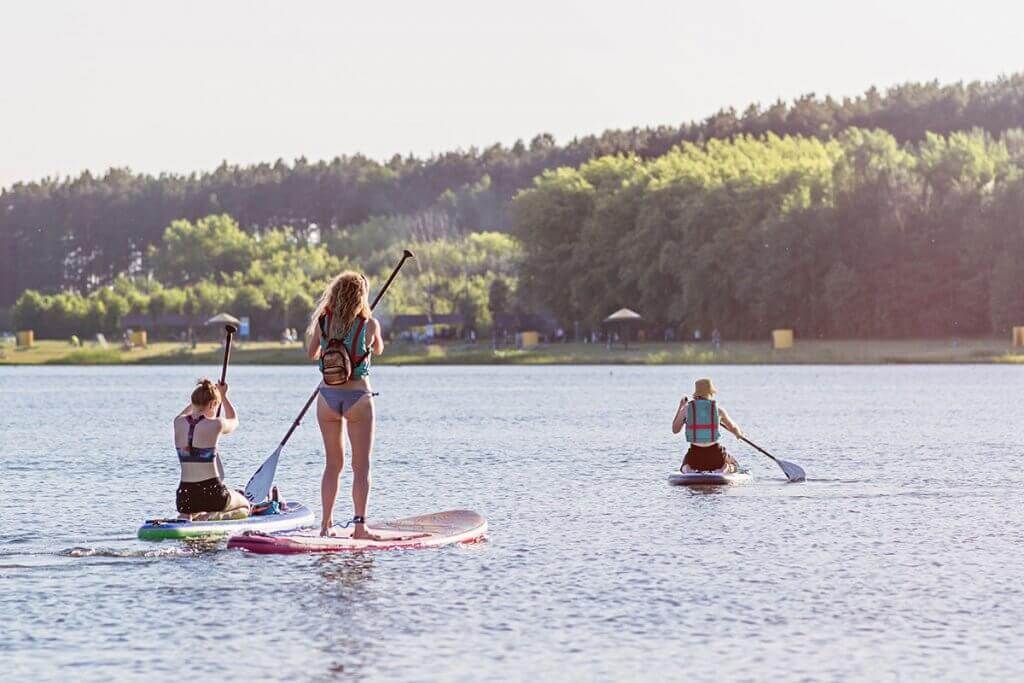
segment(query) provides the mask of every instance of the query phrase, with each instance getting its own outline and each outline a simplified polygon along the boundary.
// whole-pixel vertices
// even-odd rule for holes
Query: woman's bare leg
[[[726,472],[737,472],[739,468],[738,463],[732,455],[726,454],[725,458],[726,464]]]
[[[233,511],[239,509],[244,509],[249,510],[250,506],[249,502],[241,492],[229,488],[230,498],[223,512]]]
[[[346,425],[352,449],[352,460],[353,482],[352,496],[355,516],[365,517],[371,484],[370,463],[374,439],[375,421],[374,407],[372,397],[365,397],[353,405],[346,417]],[[353,538],[379,538],[367,531],[364,525],[357,524],[353,533]]]
[[[342,435],[343,421],[341,416],[329,407],[321,395],[317,403],[317,417],[324,443],[326,459],[321,485],[322,504],[321,527],[321,534],[326,536],[333,525],[333,508],[337,494],[339,479],[344,463],[344,447]]]

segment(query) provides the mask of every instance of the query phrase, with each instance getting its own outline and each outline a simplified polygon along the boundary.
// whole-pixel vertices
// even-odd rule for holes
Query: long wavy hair
[[[328,334],[329,338],[339,338],[358,317],[368,320],[372,315],[368,299],[368,282],[362,274],[352,271],[345,271],[334,278],[326,287],[312,313],[307,331],[307,338],[313,338],[320,335],[319,319],[330,310],[331,318]]]

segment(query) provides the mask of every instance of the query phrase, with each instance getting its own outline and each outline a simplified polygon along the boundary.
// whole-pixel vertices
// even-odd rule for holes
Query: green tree
[[[224,273],[231,273],[245,269],[252,258],[255,248],[252,238],[244,232],[233,218],[227,215],[206,216],[194,223],[186,220],[173,221],[165,232],[160,247],[150,249],[150,257],[158,278],[166,284],[179,285],[189,284]]]

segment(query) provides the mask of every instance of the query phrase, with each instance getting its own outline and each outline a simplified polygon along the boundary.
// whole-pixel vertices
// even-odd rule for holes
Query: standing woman
[[[368,379],[372,356],[382,354],[384,346],[379,322],[373,319],[368,299],[368,285],[365,277],[357,272],[347,271],[337,276],[326,288],[312,314],[307,332],[309,358],[318,360],[323,377],[317,401],[317,417],[325,447],[326,462],[322,480],[322,505],[321,536],[333,535],[333,510],[344,461],[344,430],[347,430],[352,449],[354,527],[353,538],[381,540],[365,528],[365,515],[370,486],[370,458],[374,441],[375,415],[371,388]]]

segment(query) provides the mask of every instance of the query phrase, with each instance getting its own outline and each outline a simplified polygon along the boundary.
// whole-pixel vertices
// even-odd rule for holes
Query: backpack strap
[[[359,317],[359,321],[355,329],[352,339],[352,348],[349,349],[350,360],[351,360],[353,369],[362,363],[370,353],[368,351],[361,354],[357,353],[356,348],[355,348],[365,328],[366,320]]]

